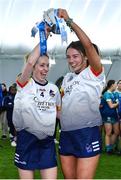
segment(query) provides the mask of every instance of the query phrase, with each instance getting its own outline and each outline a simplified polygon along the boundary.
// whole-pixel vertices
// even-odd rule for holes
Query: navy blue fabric
[[[55,167],[57,166],[56,153],[55,145],[53,137],[49,137],[43,140],[39,140],[37,137],[30,133],[24,130],[17,132],[17,144],[15,156],[15,165],[20,168],[22,169],[29,170],[43,169]]]
[[[77,130],[71,131],[61,131],[60,138],[59,151],[60,155],[72,155],[79,158],[90,157],[94,156],[101,153],[102,145],[101,136],[100,131],[98,126],[90,128],[85,128]]]
[[[118,114],[120,117],[121,119],[121,93],[117,92],[115,92],[117,98],[119,102],[118,110]]]
[[[0,107],[2,107],[2,103],[3,97],[1,83],[0,85]]]
[[[109,99],[111,99],[112,103],[116,103],[116,98],[115,93],[111,93],[105,92],[101,100],[101,106],[100,111],[103,118],[111,117],[117,119],[118,121],[118,117],[117,113],[116,108],[110,108],[106,100]]]
[[[10,93],[8,93],[8,95],[4,97],[3,104],[7,111],[6,115],[8,123],[9,129],[9,133],[13,135],[14,137],[15,135],[15,130],[12,119],[13,112],[14,102],[15,95]]]

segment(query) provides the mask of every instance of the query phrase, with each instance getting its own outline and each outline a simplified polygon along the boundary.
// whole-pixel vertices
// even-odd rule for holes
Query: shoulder
[[[53,82],[48,82],[48,84],[47,84],[50,90],[51,88],[57,90],[58,90],[57,84],[56,86]]]
[[[17,88],[22,89],[30,84],[33,84],[34,81],[31,77],[26,83],[22,84],[17,80],[19,79],[16,80],[17,86]]]
[[[104,72],[104,68],[102,66],[102,71],[99,73],[95,72],[92,68],[93,67],[89,66],[82,71],[84,73],[91,73],[93,76],[98,77],[102,76],[103,75],[104,76],[105,75]]]
[[[119,97],[119,92],[115,91],[116,92],[113,92],[114,97],[117,98]]]
[[[85,79],[90,80],[92,80],[100,82],[104,84],[105,85],[106,80],[104,72],[104,70],[102,70],[102,72],[100,74],[96,75],[93,73],[90,66],[89,66],[86,68],[81,72],[80,71],[80,76]]]
[[[72,80],[76,75],[75,73],[70,73],[72,72],[68,73],[64,76],[63,82],[67,81],[68,82]]]
[[[25,92],[31,89],[35,86],[34,84],[36,83],[34,81],[31,77],[28,82],[23,86],[21,86],[17,81],[17,93],[24,92]]]
[[[112,99],[113,93],[106,91],[104,94],[105,98],[108,99]]]

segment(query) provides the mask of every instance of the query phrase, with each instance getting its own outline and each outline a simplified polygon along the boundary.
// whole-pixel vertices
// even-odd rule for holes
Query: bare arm
[[[114,103],[111,102],[113,101],[107,101],[108,106],[111,108],[117,108],[119,104],[118,102]]]
[[[22,74],[18,77],[18,81],[22,84],[24,84],[28,81],[31,76],[33,69],[33,67],[38,59],[40,55],[40,51],[39,44],[36,45],[36,46],[32,51],[28,57],[27,61],[22,71]]]
[[[86,55],[88,59],[90,66],[95,70],[93,71],[100,72],[101,72],[102,68],[101,61],[100,62],[100,57],[97,53],[91,41],[84,31],[75,23],[73,21],[71,24],[71,27],[76,34],[79,39],[83,45],[85,49],[86,53]],[[64,19],[66,22],[69,18],[69,16],[66,10],[62,9],[59,9],[59,17],[65,18]]]
[[[40,56],[40,45],[39,42],[31,52],[28,57],[27,61],[24,68],[23,69],[22,74],[18,77],[18,81],[22,84],[25,84],[30,78],[32,74],[33,70],[33,68],[35,64]],[[50,29],[49,26],[46,25],[45,28],[46,37],[47,39],[50,33]]]

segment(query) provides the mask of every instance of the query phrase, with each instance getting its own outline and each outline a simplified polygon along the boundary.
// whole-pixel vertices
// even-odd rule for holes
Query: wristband
[[[66,23],[69,28],[70,26],[71,31],[72,30],[71,25],[73,23],[73,19],[69,18],[66,20]]]

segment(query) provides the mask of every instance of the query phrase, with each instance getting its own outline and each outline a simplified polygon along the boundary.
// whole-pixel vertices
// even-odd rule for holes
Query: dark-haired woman
[[[102,122],[99,110],[100,98],[103,87],[105,83],[105,78],[101,62],[100,61],[100,57],[96,50],[97,50],[94,45],[89,38],[85,33],[69,16],[66,10],[62,9],[59,9],[59,17],[63,17],[67,24],[76,34],[79,40],[80,41],[73,42],[67,47],[66,52],[67,59],[71,72],[67,74],[64,78],[61,89],[62,95],[62,112],[60,120],[61,124],[60,144],[59,148],[60,157],[64,178],[71,179],[93,179],[95,172],[97,166],[101,151],[101,138],[99,128]]]
[[[105,133],[105,148],[107,153],[110,154],[113,152],[113,145],[114,145],[117,138],[119,134],[119,123],[117,111],[118,103],[119,105],[118,100],[116,94],[114,92],[116,89],[117,85],[115,81],[116,80],[109,80],[106,87],[103,91],[102,94],[101,105],[101,109],[100,109],[104,125]]]

